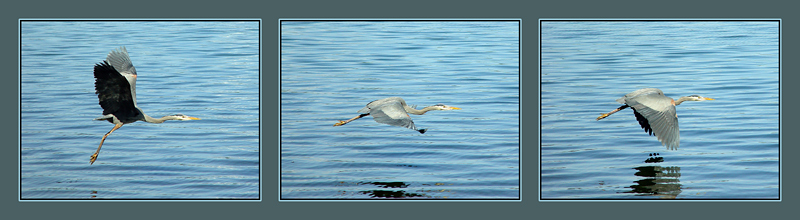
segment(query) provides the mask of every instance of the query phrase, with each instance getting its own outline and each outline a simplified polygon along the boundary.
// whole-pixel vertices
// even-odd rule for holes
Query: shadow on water
[[[632,168],[638,171],[633,174],[638,177],[644,177],[639,180],[635,181],[636,185],[630,185],[631,190],[623,193],[633,193],[639,196],[657,196],[663,199],[675,199],[681,192],[681,185],[679,179],[681,175],[680,171],[680,167],[672,166],[673,167],[651,166],[639,166],[641,167]],[[650,158],[646,159],[644,163],[659,163],[664,161],[663,157],[659,157],[658,154],[650,154]]]
[[[398,189],[403,189],[408,188],[409,184],[402,182],[362,182],[358,185],[374,185],[379,187],[383,189],[381,189],[360,191],[361,194],[367,195],[373,198],[428,198],[431,197],[423,194],[411,193],[406,192],[406,190],[384,190],[389,188]]]
[[[353,184],[364,187],[372,188],[374,189],[361,190],[353,193],[360,195],[365,195],[370,197],[368,198],[379,199],[446,199],[446,196],[434,196],[425,192],[448,192],[449,190],[429,190],[413,187],[411,183],[403,182],[359,182]],[[433,186],[444,186],[444,183],[437,183],[433,184],[418,184],[424,187]],[[341,195],[352,194],[345,191],[339,191]],[[344,181],[339,184],[347,185]],[[416,192],[409,192],[414,191]]]

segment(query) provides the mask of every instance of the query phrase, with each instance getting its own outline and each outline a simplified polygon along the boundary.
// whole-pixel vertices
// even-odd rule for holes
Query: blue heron
[[[608,113],[601,114],[596,120],[600,120],[609,116],[614,113],[624,109],[630,107],[634,110],[634,114],[641,127],[650,135],[655,135],[659,141],[669,149],[673,150],[678,148],[680,139],[679,134],[678,118],[676,112],[676,106],[685,101],[697,101],[714,100],[714,99],[697,95],[683,96],[676,101],[673,99],[665,96],[661,90],[654,88],[643,88],[630,93],[616,100],[624,105]]]
[[[415,130],[423,134],[428,129],[417,129],[409,114],[421,115],[432,110],[459,110],[461,108],[440,104],[429,106],[417,111],[414,107],[409,107],[401,97],[391,97],[373,101],[369,103],[365,107],[356,112],[361,114],[346,121],[340,121],[332,126],[341,126],[355,120],[366,116],[371,115],[376,122],[395,126],[403,127]]]
[[[167,120],[200,120],[199,118],[187,116],[182,114],[169,115],[158,119],[146,115],[137,105],[135,87],[137,74],[125,47],[120,47],[119,49],[110,52],[102,63],[98,63],[94,66],[95,88],[99,100],[99,104],[103,109],[103,116],[93,120],[105,120],[116,125],[109,132],[104,135],[96,152],[91,156],[90,165],[94,163],[107,136],[125,124],[141,121],[152,123],[161,123]]]

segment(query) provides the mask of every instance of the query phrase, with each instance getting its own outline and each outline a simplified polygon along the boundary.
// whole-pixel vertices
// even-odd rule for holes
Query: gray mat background
[[[798,27],[797,3],[786,1],[588,1],[440,1],[321,1],[209,1],[205,0],[174,2],[145,0],[139,1],[5,1],[0,8],[0,43],[0,84],[0,102],[6,105],[0,109],[5,117],[0,118],[2,138],[9,144],[3,145],[0,163],[5,181],[0,182],[0,210],[7,219],[82,218],[136,219],[151,218],[209,219],[253,218],[262,219],[306,219],[341,218],[422,219],[436,218],[481,219],[531,217],[549,219],[623,219],[641,217],[657,219],[680,218],[746,219],[787,216],[798,207],[798,190],[790,187],[798,178],[797,172],[789,172],[798,166],[798,161],[782,159],[783,177],[782,202],[715,202],[699,201],[635,202],[538,202],[538,140],[535,135],[538,131],[538,18],[782,18],[782,48],[783,96],[782,109],[789,110],[796,106],[793,96],[799,88],[791,86],[798,81],[797,71]],[[278,174],[279,123],[278,18],[522,18],[522,121],[523,169],[522,202],[279,202]],[[262,179],[262,202],[18,202],[19,94],[18,23],[21,18],[262,18],[262,24]],[[783,130],[783,155],[797,155],[796,140],[791,136],[798,128],[787,126]],[[782,125],[791,124],[798,118],[784,110]]]

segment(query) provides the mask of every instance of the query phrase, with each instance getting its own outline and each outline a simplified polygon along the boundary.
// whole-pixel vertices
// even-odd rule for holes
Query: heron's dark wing
[[[665,96],[659,90],[638,94],[631,97],[625,96],[625,103],[633,108],[637,119],[644,130],[649,133],[654,134],[661,143],[670,149],[677,149],[679,145],[679,131],[678,120],[675,107],[671,98]]]
[[[94,66],[95,87],[98,97],[100,106],[104,109],[103,115],[112,114],[122,121],[127,121],[126,118],[135,118],[139,116],[139,112],[135,107],[131,93],[130,86],[127,79],[120,74],[116,69],[104,61],[103,63],[99,63]]]
[[[384,102],[379,105],[368,106],[370,111],[369,113],[373,118],[376,122],[390,125],[395,126],[403,127],[416,130],[416,128],[411,118],[404,109],[402,102],[396,101],[388,101]]]

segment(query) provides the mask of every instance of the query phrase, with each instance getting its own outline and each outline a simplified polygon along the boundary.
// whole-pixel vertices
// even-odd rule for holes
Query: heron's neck
[[[692,98],[685,96],[680,98],[676,101],[675,102],[675,106],[679,105],[683,102],[685,101],[692,100]]]
[[[437,109],[435,107],[431,106],[426,107],[420,110],[415,109],[407,106],[404,106],[405,109],[407,113],[418,115],[422,115],[428,111]]]
[[[143,113],[142,112],[144,119],[143,121],[151,123],[164,123],[162,122],[166,121],[165,117],[159,118],[161,119],[157,119]]]
[[[171,115],[169,116],[165,116],[157,119],[143,113],[142,113],[144,117],[144,121],[146,122],[153,123],[162,123],[167,120],[177,120],[177,118],[176,117]]]

